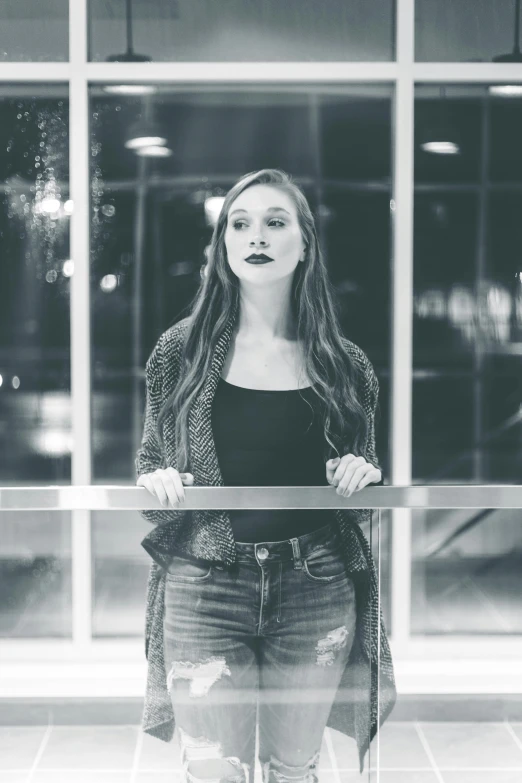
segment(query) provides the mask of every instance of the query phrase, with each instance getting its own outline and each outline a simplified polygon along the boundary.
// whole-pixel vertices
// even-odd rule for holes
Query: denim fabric
[[[259,727],[259,757],[264,783],[318,782],[317,769],[323,734],[338,685],[349,658],[356,627],[355,589],[343,559],[341,537],[335,522],[302,536],[283,541],[254,543],[236,542],[237,560],[232,566],[176,554],[169,563],[165,587],[164,648],[167,682],[180,739],[185,779],[191,783],[201,779],[253,782],[254,776],[256,722]]]

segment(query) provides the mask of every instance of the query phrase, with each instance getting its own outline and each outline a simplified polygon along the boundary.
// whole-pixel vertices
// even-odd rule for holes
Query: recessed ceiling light
[[[435,154],[458,154],[460,151],[459,145],[454,142],[450,141],[429,141],[420,145],[424,151]]]
[[[110,94],[127,95],[143,95],[156,93],[158,89],[156,86],[148,85],[114,84],[116,85],[107,85],[103,86],[103,91]]]
[[[495,95],[506,97],[522,97],[522,84],[501,84],[497,85],[490,85],[488,89],[490,94]]]
[[[168,157],[172,155],[172,150],[168,149],[167,147],[154,145],[140,147],[135,150],[136,154],[143,157]]]
[[[141,119],[132,124],[125,136],[124,142],[124,146],[129,149],[136,149],[141,147],[158,146],[165,146],[167,142],[163,127],[158,123],[153,121]]]
[[[125,147],[129,149],[133,149],[138,150],[142,148],[148,148],[152,146],[161,146],[165,145],[167,140],[163,137],[159,136],[141,136],[129,140],[125,143]]]

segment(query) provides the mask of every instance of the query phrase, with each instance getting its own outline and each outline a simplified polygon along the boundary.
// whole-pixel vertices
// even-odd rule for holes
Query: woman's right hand
[[[158,499],[164,507],[179,508],[185,501],[185,497],[184,484],[189,485],[193,485],[194,481],[193,475],[189,473],[179,473],[174,467],[169,467],[165,469],[158,469],[153,472],[140,475],[137,480],[136,485],[145,487],[148,491]]]

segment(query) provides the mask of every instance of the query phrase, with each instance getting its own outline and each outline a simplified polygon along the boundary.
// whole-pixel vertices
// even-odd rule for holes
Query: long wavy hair
[[[228,264],[224,238],[230,209],[237,197],[249,187],[259,184],[269,185],[287,193],[294,203],[306,250],[303,263],[298,263],[292,280],[291,303],[307,376],[315,392],[322,402],[320,406],[325,437],[324,457],[326,461],[335,452],[338,457],[349,451],[357,456],[363,455],[363,445],[367,439],[368,421],[357,392],[361,382],[361,370],[350,358],[343,341],[335,295],[318,241],[313,214],[303,192],[284,171],[277,169],[265,169],[244,175],[227,194],[215,226],[207,255],[206,273],[189,308],[190,316],[182,354],[180,379],[161,409],[156,423],[158,440],[162,443],[162,422],[170,410],[174,416],[178,471],[190,471],[190,460],[188,430],[189,412],[202,387],[210,369],[214,348],[230,317],[239,310],[239,281]]]

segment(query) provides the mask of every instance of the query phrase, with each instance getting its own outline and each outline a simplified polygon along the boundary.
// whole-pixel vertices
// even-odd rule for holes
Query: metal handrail
[[[185,487],[186,502],[177,510],[268,509],[404,508],[479,509],[522,509],[522,485],[444,485],[428,486],[416,485],[412,486],[389,486],[367,487],[349,497],[338,495],[332,486],[309,487]],[[0,510],[20,511],[33,510],[139,510],[164,509],[158,500],[144,488],[126,485],[21,487],[0,487]]]

